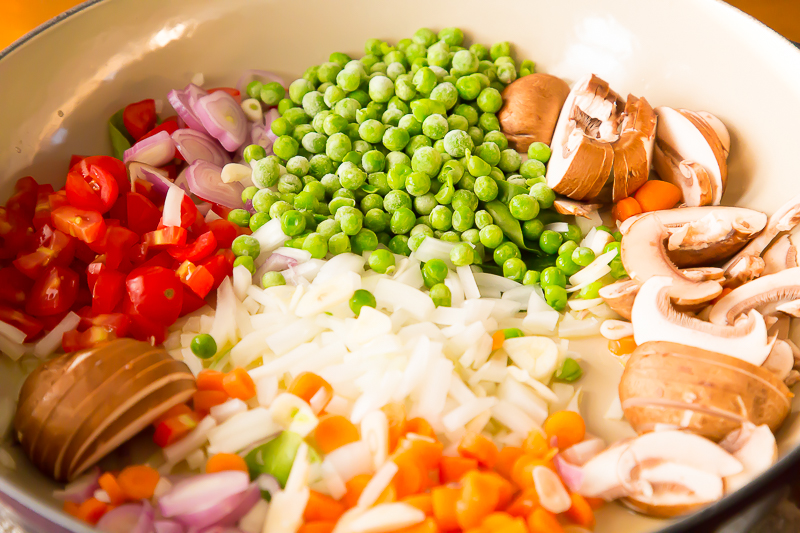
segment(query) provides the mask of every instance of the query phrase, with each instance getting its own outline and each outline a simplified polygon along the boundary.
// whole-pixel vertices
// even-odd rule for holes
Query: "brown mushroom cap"
[[[501,129],[508,139],[510,146],[520,152],[525,152],[533,142],[542,142],[550,146],[560,112],[570,90],[568,84],[556,76],[540,73],[535,73],[518,79],[507,86],[502,93],[504,103],[498,114]]]
[[[591,218],[590,214],[599,210],[602,206],[599,204],[590,204],[562,198],[558,198],[553,202],[553,207],[559,214],[577,216],[585,218]]]
[[[709,315],[709,319],[712,323],[726,325],[735,323],[738,318],[754,309],[764,315],[771,315],[778,312],[777,308],[783,304],[800,299],[800,267],[796,267],[755,279],[731,291],[714,304]]]
[[[603,287],[599,291],[599,295],[609,306],[614,311],[623,317],[629,320],[631,319],[631,313],[634,301],[639,289],[640,285],[637,281],[629,279],[617,281]]]
[[[774,240],[770,246],[764,252],[762,257],[766,265],[761,275],[767,275],[776,273],[786,269],[793,268],[798,266],[797,257],[797,250],[788,235],[784,235]]]
[[[671,342],[647,342],[636,348],[627,364],[619,385],[619,393],[624,415],[638,433],[650,431],[659,423],[687,429],[715,441],[719,440],[748,420],[756,425],[766,424],[774,431],[778,429],[788,414],[791,406],[789,389],[771,372],[736,358]]]
[[[613,143],[614,158],[613,167],[613,201],[617,202],[631,195],[648,180],[656,132],[657,117],[653,109],[644,97],[638,98],[629,94],[625,106],[621,130],[619,139]]]

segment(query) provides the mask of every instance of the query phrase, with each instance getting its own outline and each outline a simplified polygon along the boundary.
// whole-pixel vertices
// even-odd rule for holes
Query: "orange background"
[[[50,18],[79,3],[79,0],[0,0],[0,50],[24,34]],[[761,20],[783,35],[795,41],[800,41],[800,0],[730,0],[730,3]]]

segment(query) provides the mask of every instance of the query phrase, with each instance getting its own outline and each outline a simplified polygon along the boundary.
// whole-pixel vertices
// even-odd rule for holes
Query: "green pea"
[[[569,240],[574,241],[579,244],[582,238],[582,233],[581,229],[577,225],[569,224],[567,232],[561,233],[565,241]]]
[[[276,286],[286,285],[286,281],[283,275],[279,272],[271,271],[263,274],[262,279],[262,287],[265,289]]]
[[[578,297],[582,299],[594,299],[600,297],[599,291],[604,285],[602,281],[597,281],[590,283],[579,290]]]
[[[411,235],[408,240],[408,247],[412,252],[417,250],[421,244],[429,235],[421,233],[416,233],[418,234]]]
[[[567,276],[571,276],[577,273],[581,268],[580,266],[573,262],[571,258],[571,254],[566,254],[564,255],[559,255],[556,261],[556,267],[562,271]]]
[[[366,173],[357,166],[349,162],[345,162],[340,167],[337,173],[342,187],[351,190],[355,190],[361,187],[366,181]]]
[[[422,123],[416,119],[413,115],[409,113],[400,118],[397,128],[398,127],[406,130],[410,136],[419,136],[422,132]]]
[[[238,266],[243,266],[253,275],[255,274],[256,270],[253,257],[248,256],[240,256],[235,259],[233,265],[235,269]]]
[[[362,308],[367,307],[376,308],[377,305],[376,300],[373,294],[367,290],[363,289],[357,289],[349,301],[349,306],[355,315],[359,316]]]
[[[466,132],[469,127],[468,121],[465,117],[456,114],[452,114],[447,117],[447,126],[448,130],[461,130]],[[441,151],[445,152],[444,147]],[[442,140],[444,136],[443,134]]]
[[[279,117],[273,121],[270,127],[271,131],[277,136],[290,135],[292,132],[294,127],[287,119],[283,117]]]
[[[431,147],[423,146],[415,151],[411,160],[412,168],[415,172],[421,172],[425,173],[429,176],[434,176],[438,174],[442,164],[441,154]],[[426,190],[422,194],[428,191]]]
[[[288,98],[283,98],[278,101],[277,107],[280,114],[283,115],[291,108],[295,107],[295,104]]]
[[[456,52],[452,59],[453,70],[457,73],[458,76],[462,76],[473,73],[478,71],[479,62],[479,58],[469,50],[461,50]]]
[[[566,276],[561,270],[556,267],[548,267],[541,271],[540,281],[540,285],[544,287],[552,285],[562,287],[566,287]]]
[[[438,39],[437,35],[432,30],[425,28],[421,28],[415,32],[412,38],[413,41],[425,47],[428,47],[435,43]]]
[[[410,209],[412,206],[412,202],[411,198],[407,192],[400,190],[393,190],[385,196],[383,205],[384,209],[387,213],[393,214],[396,210],[404,207]]]
[[[387,183],[392,190],[400,190],[405,188],[405,183],[406,177],[413,171],[410,167],[410,160],[409,165],[403,164],[399,164],[390,169],[387,175]]]
[[[351,238],[352,253],[361,254],[366,251],[372,251],[376,249],[379,243],[377,235],[373,230],[367,228],[363,228]]]
[[[352,149],[352,143],[349,137],[343,133],[333,133],[328,137],[326,145],[326,155],[334,161],[342,162],[344,158]]]
[[[582,267],[586,267],[594,261],[595,257],[593,250],[587,247],[577,247],[572,253],[571,257],[574,263]],[[568,242],[574,242],[573,240]]]
[[[479,230],[489,225],[493,224],[493,218],[488,212],[484,210],[480,210],[475,213],[475,224]]]
[[[424,122],[425,118],[434,114],[445,115],[447,110],[445,106],[442,102],[428,98],[411,101],[411,110],[414,117],[421,122]]]
[[[249,222],[249,226],[250,230],[254,232],[269,221],[270,217],[268,213],[264,212],[258,212],[251,216]]]
[[[422,270],[422,274],[425,285],[429,288],[438,283],[442,283],[445,279],[448,272],[448,268],[445,262],[440,259],[432,259],[424,263]]]
[[[484,45],[477,43],[470,45],[469,50],[480,60],[486,59],[489,55],[489,50]]]
[[[556,372],[555,377],[556,380],[563,381],[569,383],[576,381],[582,376],[583,372],[579,363],[571,358],[566,358],[560,369]]]
[[[270,218],[273,219],[277,218],[280,219],[284,213],[292,209],[292,205],[282,200],[275,201],[270,207],[269,212]]]
[[[552,189],[543,183],[536,183],[531,188],[529,194],[532,197],[536,200],[542,209],[549,209],[553,205],[556,196]]]
[[[394,95],[394,82],[389,77],[380,75],[370,79],[369,84],[369,96],[372,100],[380,103],[383,102],[388,102]]]
[[[482,176],[477,178],[475,184],[474,191],[480,201],[489,202],[493,200],[497,197],[499,191],[498,186],[495,180],[488,176]]]
[[[404,207],[396,210],[391,216],[389,227],[394,234],[404,234],[409,232],[417,221],[413,211],[410,209]]]
[[[529,159],[540,161],[543,164],[548,162],[550,158],[551,154],[551,149],[547,144],[540,142],[533,142],[528,148],[528,155]]]
[[[520,168],[520,174],[527,179],[529,179],[544,176],[546,171],[546,167],[542,162],[535,159],[529,159],[523,163]]]
[[[299,147],[298,141],[287,135],[285,135],[278,138],[273,144],[273,151],[275,155],[284,160],[287,160],[296,155]]]
[[[373,209],[381,209],[383,205],[383,198],[379,194],[371,193],[362,198],[359,205],[362,212],[366,213]]]
[[[619,231],[615,231],[612,235],[616,241],[621,242],[623,236],[621,232]]]
[[[439,114],[427,116],[422,123],[422,132],[429,138],[434,140],[443,139],[449,130],[449,124],[447,118]]]
[[[545,230],[540,234],[539,243],[540,247],[545,253],[552,254],[556,254],[563,241],[562,235],[552,230]]]
[[[441,233],[438,238],[446,242],[457,243],[461,242],[460,233],[456,231],[446,231]]]
[[[451,130],[444,136],[444,143],[445,149],[450,156],[457,158],[464,157],[466,153],[474,148],[474,142],[468,133],[461,130]]]
[[[423,94],[430,94],[438,82],[436,75],[430,67],[423,67],[416,71],[413,77],[412,82],[416,91]]]
[[[310,169],[310,164],[307,158],[300,156],[295,156],[287,161],[286,169],[288,173],[300,177],[302,177],[307,175]]]
[[[413,171],[406,176],[405,181],[405,189],[413,196],[421,196],[427,193],[430,189],[431,185],[431,181],[429,177],[425,172],[417,171]],[[398,233],[404,233],[403,231]]]
[[[518,282],[522,282],[527,271],[526,263],[519,258],[512,257],[508,259],[502,264],[503,274],[504,277]],[[496,249],[495,253],[497,253]]]
[[[375,249],[369,256],[368,264],[371,269],[379,273],[383,274],[387,273],[391,274],[395,269],[395,260],[394,256],[390,251],[383,249]]]
[[[309,252],[314,259],[322,259],[327,255],[328,249],[328,239],[319,233],[311,233],[304,238],[302,249]]]
[[[544,287],[545,298],[547,303],[554,309],[557,311],[561,311],[566,308],[567,300],[567,291],[562,287],[553,285],[549,285]]]
[[[456,191],[453,197],[452,204],[453,209],[466,209],[470,211],[475,211],[477,208],[479,199],[474,192],[467,190],[461,189]]]
[[[463,31],[456,27],[450,27],[444,28],[438,33],[438,39],[443,41],[449,45],[454,46],[461,45],[463,41],[464,37]]]
[[[500,92],[496,89],[489,87],[483,89],[480,93],[477,99],[478,107],[483,111],[487,113],[495,113],[501,109],[503,101]]]
[[[479,230],[475,228],[471,228],[461,233],[461,240],[470,244],[476,246],[480,244],[480,237]]]
[[[391,238],[388,244],[389,249],[395,254],[407,256],[410,255],[411,251],[408,245],[409,238],[405,235],[396,235]]]
[[[501,152],[500,156],[500,160],[498,164],[499,168],[504,172],[510,173],[515,172],[521,167],[521,157],[517,151],[513,149],[506,149]]]
[[[414,135],[410,140],[405,149],[406,154],[413,158],[414,153],[421,147],[431,147],[432,144],[430,139],[424,135]]]
[[[201,359],[208,359],[214,356],[218,350],[217,345],[213,337],[208,334],[199,334],[192,338],[190,345],[190,349],[194,355]]]
[[[330,158],[326,154],[320,153],[320,154],[313,155],[309,161],[309,174],[318,179],[322,179],[324,176],[333,172],[333,163]]]
[[[487,142],[484,137],[484,142],[475,148],[474,155],[480,158],[491,166],[495,166],[500,162],[501,156],[501,152],[498,146],[492,142]]]
[[[479,233],[480,243],[487,248],[497,248],[502,242],[504,236],[502,230],[498,225],[491,224],[481,229]]]
[[[256,88],[257,87],[252,85],[259,82],[252,82],[248,87],[248,94],[254,98],[259,97],[267,106],[276,106],[285,96],[286,92],[283,86],[277,82],[269,82],[260,86],[257,94],[250,94],[251,85],[254,93]]]
[[[238,226],[243,227],[249,227],[250,213],[243,209],[233,209],[228,215],[228,220]]]
[[[564,242],[559,248],[557,252],[558,255],[567,255],[571,256],[574,250],[578,249],[578,244],[574,241],[569,240]]]
[[[281,215],[281,228],[284,234],[291,237],[300,235],[306,229],[306,219],[298,210],[289,210]]]
[[[622,279],[628,275],[620,258],[616,257],[610,262],[609,266],[611,269],[611,275],[616,279]]]
[[[496,247],[493,253],[493,259],[498,266],[503,266],[506,261],[511,258],[521,258],[521,253],[518,247],[514,243],[507,241]]]
[[[342,253],[350,252],[351,248],[351,244],[348,235],[342,232],[332,235],[328,241],[328,248],[329,252],[333,255],[338,255]]]
[[[443,283],[438,283],[430,287],[430,296],[436,307],[451,307],[451,290]]]
[[[337,209],[334,215],[336,220],[340,223],[343,232],[349,236],[355,235],[363,228],[363,213],[354,207],[348,206],[342,206],[341,208]]]
[[[461,242],[452,248],[449,255],[452,263],[456,266],[467,266],[473,263],[475,254],[472,246],[466,242]]]
[[[540,276],[540,272],[535,270],[527,270],[524,275],[522,281],[523,285],[533,285],[539,282]]]
[[[313,126],[309,124],[300,124],[292,131],[291,136],[293,139],[299,143],[301,143],[303,138],[309,133],[314,132]],[[302,147],[298,145],[298,154],[300,154],[303,149]]]
[[[467,132],[473,143],[475,146],[482,144],[484,138],[483,129],[474,126],[469,128]]]
[[[385,230],[388,226],[389,215],[386,212],[379,208],[372,208],[365,213],[363,225],[367,228],[377,233]]]
[[[455,110],[455,115],[464,117],[468,123],[468,127],[474,126],[478,123],[479,117],[477,110],[472,106],[468,104],[459,104]]]
[[[467,154],[467,169],[471,175],[477,178],[487,176],[491,173],[491,165],[476,155]]]
[[[302,180],[298,177],[292,174],[283,174],[278,181],[278,191],[281,193],[296,193],[301,191],[303,186]]]
[[[621,243],[617,242],[611,242],[604,246],[603,253],[607,253],[613,250],[617,250],[617,256],[615,257],[619,258],[620,257],[621,249]]]
[[[440,102],[446,110],[448,110],[454,107],[458,101],[459,95],[457,90],[453,83],[448,82],[444,82],[439,84],[430,92],[430,99]]]
[[[448,231],[452,226],[452,212],[446,205],[437,205],[431,212],[429,216],[431,225],[433,228],[441,231]]]
[[[534,219],[539,214],[539,205],[535,198],[524,194],[523,194],[512,197],[508,204],[509,210],[513,217],[519,220],[526,221]]]
[[[428,47],[427,58],[430,65],[445,68],[450,64],[450,52],[448,44],[442,41],[439,41]]]
[[[329,239],[333,235],[337,233],[341,232],[341,227],[338,221],[332,219],[327,219],[319,223],[315,231],[327,239]]]
[[[474,212],[466,207],[461,207],[454,210],[452,218],[452,226],[454,230],[461,232],[471,229],[474,223]]]
[[[383,145],[388,149],[392,151],[399,151],[403,149],[409,141],[410,139],[409,133],[404,129],[396,127],[390,127],[385,130],[382,139]]]
[[[388,178],[386,172],[375,172],[368,175],[368,183],[373,187],[377,188],[377,193],[383,196],[389,192],[391,188],[388,184]],[[385,165],[385,159],[384,161],[384,167]]]
[[[304,191],[299,192],[294,200],[293,205],[297,210],[304,211],[308,211],[315,212],[319,205],[319,201],[314,194]]]

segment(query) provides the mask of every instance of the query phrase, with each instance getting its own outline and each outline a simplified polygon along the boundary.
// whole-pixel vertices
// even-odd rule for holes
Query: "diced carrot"
[[[497,533],[528,533],[528,529],[524,520],[520,518],[516,518],[510,523],[502,527],[495,532]]]
[[[344,513],[345,509],[341,503],[328,496],[311,489],[307,504],[304,513],[303,518],[306,522],[323,521],[330,521],[335,522]]]
[[[425,489],[426,473],[422,467],[408,452],[404,454],[399,454],[393,458],[398,467],[398,470],[393,479],[392,483],[397,493],[398,497],[403,498],[420,492]]]
[[[424,512],[428,516],[433,516],[433,507],[431,494],[427,493],[422,493],[420,494],[414,494],[401,499],[401,501],[410,505]]]
[[[70,501],[65,501],[63,505],[62,510],[66,513],[76,518],[80,518],[79,511],[80,507],[77,503]]]
[[[342,446],[360,440],[359,432],[355,425],[346,417],[339,415],[326,415],[320,419],[318,424],[314,431],[314,436],[318,448],[325,454],[329,453],[334,450]]]
[[[463,533],[493,533],[492,531],[486,528],[482,527],[475,527],[464,531]]]
[[[307,522],[301,525],[297,532],[298,533],[331,533],[336,525],[336,521],[315,521],[311,522]]]
[[[205,390],[224,391],[223,380],[225,376],[225,373],[208,369],[203,369],[197,376],[196,381],[198,390]]]
[[[581,415],[573,411],[563,411],[555,412],[544,421],[543,427],[549,440],[556,438],[558,448],[563,450],[582,441],[585,435],[585,423]]]
[[[611,353],[618,356],[627,355],[633,352],[637,347],[634,339],[631,335],[617,340],[610,340],[608,344],[608,348]]]
[[[108,494],[111,505],[120,505],[126,501],[126,497],[124,492],[113,475],[107,472],[98,478],[98,483],[101,489],[102,489]]]
[[[211,407],[222,404],[228,400],[229,398],[225,392],[217,390],[197,390],[193,396],[193,402],[194,410],[199,413],[206,414],[210,411]]]
[[[507,480],[497,473],[492,471],[487,471],[483,474],[488,477],[488,479],[494,483],[498,490],[498,498],[497,509],[500,510],[505,509],[510,503],[516,490],[510,481]]]
[[[435,432],[429,423],[422,418],[418,417],[407,421],[405,427],[405,433],[412,433],[436,439]]]
[[[513,517],[504,512],[494,512],[485,517],[481,525],[482,527],[492,531],[497,530],[509,524],[513,523]]]
[[[392,533],[440,533],[440,530],[434,518],[428,518],[421,523],[398,530]]]
[[[590,505],[582,495],[575,493],[571,493],[570,497],[572,501],[572,505],[566,514],[569,519],[578,525],[585,528],[591,529],[594,525],[595,520],[593,511]]]
[[[148,499],[152,497],[156,486],[160,478],[159,472],[147,465],[133,465],[123,469],[117,478],[117,482],[128,499],[133,500]]]
[[[511,516],[520,517],[527,517],[535,508],[539,507],[539,497],[534,486],[529,486],[520,493],[506,510]]]
[[[530,533],[563,533],[563,529],[554,515],[543,508],[539,507],[530,514],[527,521]]]
[[[459,454],[465,457],[476,459],[482,467],[492,468],[497,461],[498,453],[497,446],[488,438],[478,433],[472,432],[468,432],[461,440],[458,447]]]
[[[92,497],[81,503],[77,511],[77,517],[82,520],[90,524],[95,525],[108,510],[108,505]]]
[[[245,401],[249,400],[255,396],[256,392],[255,383],[249,374],[244,368],[238,367],[223,377],[223,387],[225,392],[232,398],[236,398]]]
[[[544,457],[549,452],[550,447],[544,435],[539,431],[534,429],[534,430],[530,432],[523,444],[523,448],[525,452],[539,458]]]
[[[465,473],[478,468],[478,460],[465,457],[458,457],[442,456],[440,463],[440,479],[442,483],[458,482]]]
[[[495,464],[495,470],[501,475],[507,479],[511,479],[511,474],[515,461],[524,454],[524,450],[519,447],[509,446],[505,446],[499,450],[498,458]]]
[[[380,409],[386,414],[388,422],[388,441],[390,453],[394,451],[398,443],[401,436],[405,433],[406,419],[406,413],[404,405],[398,402],[391,402]]]
[[[365,487],[371,479],[371,476],[364,474],[360,474],[345,482],[346,492],[340,501],[347,509],[354,507],[357,503],[359,498]]]
[[[669,209],[673,208],[682,199],[682,191],[675,185],[666,181],[656,180],[649,180],[636,190],[634,197],[643,212],[648,212]]]
[[[397,492],[394,485],[390,484],[380,495],[376,501],[376,504],[388,503],[392,503],[397,501]]]
[[[612,218],[621,222],[635,215],[642,213],[642,208],[634,197],[628,197],[616,203],[612,209]]]
[[[249,471],[245,460],[237,454],[227,453],[217,453],[208,459],[205,466],[206,473],[214,473],[224,471],[238,471],[247,472]]]
[[[192,409],[188,405],[184,404],[178,404],[169,409],[153,422],[153,426],[158,426],[162,422],[166,420],[177,416],[184,415],[192,413]]]
[[[492,351],[497,350],[502,347],[505,340],[505,334],[503,330],[496,330],[492,335]]]
[[[457,515],[456,505],[461,496],[461,489],[447,486],[438,486],[431,491],[433,511],[436,522],[440,529],[447,531],[457,529],[459,526]]]
[[[523,489],[533,486],[533,479],[532,475],[533,469],[537,466],[543,466],[554,469],[552,462],[537,458],[529,454],[525,454],[516,461],[512,470],[511,480],[519,487]]]
[[[456,514],[458,525],[463,529],[479,526],[485,517],[496,510],[499,498],[499,488],[496,482],[487,474],[474,470],[467,473],[461,480],[461,493],[456,505]]]
[[[595,510],[601,508],[606,502],[602,498],[584,497],[584,498],[592,509]]]
[[[324,408],[333,396],[333,388],[327,381],[318,375],[311,372],[303,372],[296,377],[288,387],[287,392],[295,395],[310,403],[312,398],[322,389],[323,399],[320,403],[321,405],[320,410]]]
[[[429,470],[437,468],[442,457],[443,445],[437,441],[432,441],[427,438],[404,438],[399,442],[395,456],[406,455],[418,463],[424,469]]]

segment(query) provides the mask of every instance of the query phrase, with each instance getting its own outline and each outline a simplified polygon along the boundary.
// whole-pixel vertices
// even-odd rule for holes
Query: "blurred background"
[[[0,49],[4,48],[29,31],[47,20],[80,3],[80,0],[0,0]],[[796,42],[800,42],[800,0],[728,0],[731,4],[755,17],[786,37]]]

